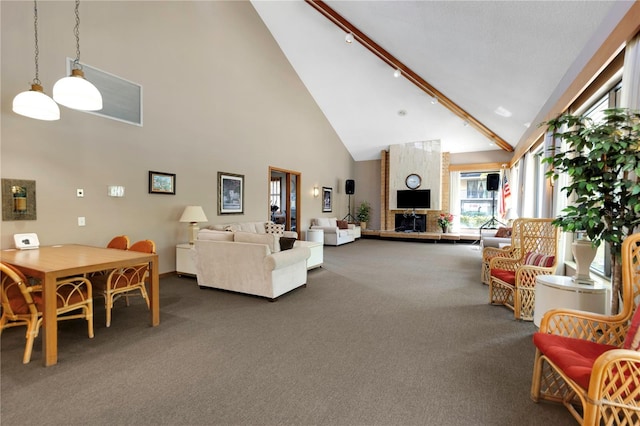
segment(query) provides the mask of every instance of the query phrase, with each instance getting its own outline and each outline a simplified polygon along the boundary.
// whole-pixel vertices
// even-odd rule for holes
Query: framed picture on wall
[[[322,190],[322,212],[332,212],[332,188],[328,187],[323,187]]]
[[[175,174],[159,172],[155,171],[149,171],[149,186],[148,193],[166,194],[175,195],[176,191],[176,176]]]
[[[218,172],[218,212],[220,215],[225,214],[243,214],[244,180],[244,175],[235,174],[222,172]]]

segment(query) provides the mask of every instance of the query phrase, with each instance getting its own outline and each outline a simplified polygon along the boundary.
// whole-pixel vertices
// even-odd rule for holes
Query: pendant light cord
[[[34,0],[34,23],[35,45],[35,49],[34,53],[35,57],[35,77],[33,81],[34,84],[41,85],[39,78],[39,68],[38,61],[39,57],[38,36],[38,15],[37,0]]]
[[[74,29],[74,33],[76,40],[76,59],[74,60],[73,67],[75,69],[82,69],[80,62],[80,44],[79,31],[80,19],[79,10],[80,0],[75,0],[75,20],[76,20]]]

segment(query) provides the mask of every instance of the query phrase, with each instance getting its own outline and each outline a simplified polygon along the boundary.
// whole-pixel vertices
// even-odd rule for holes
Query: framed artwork
[[[166,194],[175,195],[176,191],[176,176],[175,174],[159,172],[155,171],[149,171],[149,186],[148,193]]]
[[[332,188],[328,187],[322,187],[322,212],[332,212]]]
[[[235,174],[222,172],[218,172],[218,212],[220,215],[227,214],[243,214],[244,186],[244,175]]]
[[[36,201],[36,184],[35,180],[28,180],[8,179],[2,178],[2,221],[27,220],[37,220]]]

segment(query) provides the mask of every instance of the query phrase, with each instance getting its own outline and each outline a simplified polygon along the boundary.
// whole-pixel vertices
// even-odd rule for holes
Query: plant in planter
[[[543,161],[551,166],[546,176],[556,179],[563,173],[569,175],[569,184],[561,189],[570,197],[575,196],[571,203],[553,223],[567,232],[585,231],[595,248],[604,242],[610,246],[612,277],[612,314],[618,313],[621,294],[622,269],[621,258],[622,242],[640,222],[640,144],[640,112],[623,109],[606,109],[602,121],[596,122],[584,116],[563,115],[545,123],[556,141],[564,142],[563,146],[554,148]]]
[[[357,218],[360,222],[361,229],[366,229],[367,224],[368,220],[369,222],[370,216],[371,207],[368,201],[362,201],[359,206],[358,209],[356,216]]]
[[[443,233],[447,232],[449,227],[453,224],[454,216],[450,213],[440,213],[440,214],[437,220],[438,225],[441,227]]]

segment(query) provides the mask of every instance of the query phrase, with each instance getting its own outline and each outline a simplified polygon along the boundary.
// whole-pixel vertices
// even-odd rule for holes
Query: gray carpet
[[[563,407],[547,403],[534,404],[529,396],[534,348],[531,342],[534,324],[515,321],[510,310],[488,305],[488,287],[480,284],[480,253],[474,245],[363,240],[339,247],[325,247],[325,267],[309,272],[308,287],[295,290],[272,303],[260,298],[209,289],[199,290],[194,279],[171,277],[161,279],[161,326],[148,327],[148,312],[139,298],[128,309],[121,301],[114,310],[111,328],[104,327],[104,307],[96,302],[95,339],[88,339],[83,321],[60,322],[59,364],[45,369],[41,363],[41,339],[37,338],[31,364],[21,365],[25,328],[5,329],[1,344],[1,424],[138,425],[142,424],[201,425],[574,425],[573,419]]]

